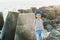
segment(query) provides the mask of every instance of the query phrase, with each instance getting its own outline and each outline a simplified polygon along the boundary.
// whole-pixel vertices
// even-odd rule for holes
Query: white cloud
[[[27,7],[28,8],[34,6],[39,7],[49,5],[55,5],[60,4],[60,1],[58,0],[0,0],[0,5],[1,7],[0,8],[4,8],[8,9],[13,8],[23,8]]]
[[[5,9],[6,7],[6,9],[19,8],[27,8],[25,7],[29,8],[34,6],[38,7],[50,5],[59,5],[60,4],[60,0],[0,0],[0,9],[3,9],[1,8]]]
[[[4,17],[5,18],[7,14],[6,12],[9,10],[11,10],[15,8],[18,9],[22,9],[20,8],[25,9],[32,7],[37,7],[38,8],[39,7],[51,5],[60,5],[60,0],[0,0],[0,11],[3,11]]]

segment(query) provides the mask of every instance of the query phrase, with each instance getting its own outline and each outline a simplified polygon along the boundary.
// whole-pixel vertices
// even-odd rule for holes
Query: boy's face
[[[40,19],[41,18],[41,14],[36,14],[37,19]]]

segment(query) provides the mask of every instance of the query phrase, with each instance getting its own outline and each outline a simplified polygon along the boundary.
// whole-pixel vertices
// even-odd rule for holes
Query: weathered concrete
[[[31,30],[31,29],[33,25],[33,23],[35,19],[35,17],[33,13],[27,13],[25,14],[26,13],[20,14],[19,15],[17,25],[16,31],[15,40],[34,40],[35,39],[34,36],[35,38],[34,33],[32,35]]]
[[[36,9],[37,11],[37,8],[35,7],[31,7],[33,14]]]
[[[1,31],[4,23],[3,15],[1,11],[0,14],[0,29]]]
[[[14,12],[9,12],[8,14],[5,22],[2,30],[2,40],[14,40],[15,34],[16,25],[17,23],[18,13]]]

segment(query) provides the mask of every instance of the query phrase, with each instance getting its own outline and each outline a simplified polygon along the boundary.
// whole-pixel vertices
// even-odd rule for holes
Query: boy
[[[44,31],[43,23],[41,17],[42,12],[40,10],[36,10],[35,12],[36,20],[34,21],[34,25],[32,29],[34,29],[31,31],[34,31],[35,29],[36,40],[43,40],[43,29]]]

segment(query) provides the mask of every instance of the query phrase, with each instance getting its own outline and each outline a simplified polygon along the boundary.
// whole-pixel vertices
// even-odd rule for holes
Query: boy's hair
[[[36,14],[42,14],[42,11],[40,10],[35,10],[34,14],[35,12],[35,19],[36,17],[37,19]]]
[[[37,14],[42,14],[42,11],[40,10],[35,10],[34,14],[35,12],[35,16]]]

